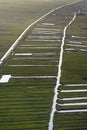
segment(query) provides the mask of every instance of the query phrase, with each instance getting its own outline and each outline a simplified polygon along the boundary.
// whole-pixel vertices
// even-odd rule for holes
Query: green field
[[[85,0],[83,2],[75,3],[77,4],[67,5],[60,9],[56,10],[40,21],[38,22],[29,30],[24,38],[18,45],[9,57],[5,63],[2,67],[0,71],[0,130],[48,130],[51,111],[52,111],[52,107],[54,94],[54,90],[56,85],[57,77],[61,46],[62,42],[63,34],[64,27],[70,22],[73,17],[75,12],[77,12],[76,20],[68,27],[64,45],[63,60],[62,64],[61,73],[60,85],[58,91],[58,96],[56,104],[56,111],[54,114],[53,126],[53,130],[87,130],[87,112],[76,112],[66,113],[66,109],[67,110],[78,110],[87,109],[87,105],[81,105],[81,103],[87,103],[87,91],[75,92],[75,90],[87,90],[87,59],[86,57],[87,51],[87,3]],[[50,1],[46,0],[42,1],[38,0],[32,0],[32,3],[28,0],[23,1],[19,0],[12,1],[8,0],[4,0],[4,2],[1,0],[0,9],[0,32],[1,38],[0,47],[0,57],[2,57],[8,49],[13,43],[24,29],[30,24],[49,11],[59,6],[76,1],[66,0],[53,0]],[[10,75],[11,77],[7,83],[2,83],[1,80],[3,75]],[[75,103],[80,103],[79,105],[75,105]],[[64,113],[58,113],[64,110]]]
[[[51,1],[45,0],[44,1],[38,0],[31,0],[33,1],[27,0],[24,1],[18,0],[13,1],[9,0],[1,0],[0,3],[0,59],[3,56],[8,49],[18,37],[24,30],[27,26],[33,22],[46,13],[52,9],[65,3],[68,3],[72,1],[69,0],[65,0],[67,1],[61,0],[49,0]],[[71,2],[76,1],[74,0]]]

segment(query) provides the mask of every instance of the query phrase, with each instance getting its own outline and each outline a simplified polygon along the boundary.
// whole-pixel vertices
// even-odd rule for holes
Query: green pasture
[[[62,1],[58,0],[53,1],[53,0],[50,1],[46,0],[45,1],[35,0],[32,1],[28,0],[23,1],[19,0],[12,1],[10,0],[1,0],[0,3],[0,47],[1,45],[0,50],[0,57],[2,57],[8,49],[18,37],[24,30],[27,26],[33,22],[46,13],[52,9],[65,3],[68,3],[72,1],[67,0],[66,2],[63,0]],[[76,0],[72,0],[74,1]]]
[[[22,79],[23,80],[17,79],[19,80],[10,79],[10,81],[9,83],[5,85],[6,84],[1,84],[0,87],[0,115],[1,113],[0,120],[0,128],[3,129],[9,130],[10,129],[42,129],[46,128],[47,129],[48,124],[49,116],[51,109],[52,100],[53,90],[55,84],[55,80],[53,79],[32,79],[31,80],[27,79],[26,80]],[[23,81],[20,83],[18,82]],[[9,126],[10,124],[10,128]]]
[[[55,124],[54,130],[58,130],[56,129],[59,128],[59,130],[82,130],[80,129],[85,130],[86,130],[87,126],[86,122],[87,123],[86,113],[80,114],[82,113],[77,113],[73,114],[75,113],[71,114],[60,114],[56,113],[55,116],[55,120],[54,124]]]
[[[58,68],[60,53],[64,27],[69,23],[73,16],[75,12],[77,12],[80,8],[82,13],[84,12],[85,15],[78,14],[74,22],[70,26],[67,31],[64,48],[61,76],[59,89],[58,90],[58,97],[56,107],[56,111],[54,115],[54,119],[53,121],[54,125],[53,130],[87,130],[87,113],[80,113],[82,112],[74,113],[62,113],[64,114],[57,113],[61,110],[72,110],[87,109],[87,105],[71,105],[63,106],[63,104],[70,103],[82,103],[87,102],[87,99],[73,100],[72,101],[68,100],[61,100],[64,98],[87,97],[87,92],[65,92],[62,90],[78,90],[87,88],[84,84],[87,84],[87,62],[86,51],[81,51],[80,49],[86,49],[87,47],[75,46],[71,46],[67,45],[70,41],[74,41],[81,42],[83,46],[87,46],[87,38],[83,39],[79,38],[73,38],[72,35],[82,36],[86,36],[87,32],[86,27],[87,4],[85,0],[83,3],[67,6],[61,9],[56,11],[33,26],[27,33],[24,38],[15,49],[1,69],[0,72],[0,79],[4,75],[11,75],[11,77],[7,83],[0,83],[0,129],[3,130],[48,130],[48,127],[50,118],[50,114],[52,110],[53,99],[54,95],[54,91],[56,84]],[[4,2],[1,0],[0,3],[0,34],[1,38],[0,47],[1,45],[0,52],[0,56],[1,58],[4,54],[17,38],[26,27],[40,17],[52,9],[61,5],[75,1],[67,0],[49,0],[51,1],[45,0],[44,1],[38,0],[31,0],[33,1],[25,0],[26,1],[17,0],[13,1],[9,0],[4,0]],[[60,40],[59,38],[58,41],[44,41],[43,36],[50,36],[50,34],[33,34],[32,30],[36,28],[55,29],[59,29],[60,33],[56,34],[52,34],[52,36],[60,36]],[[28,36],[35,36],[42,36],[42,41],[38,41],[28,40]],[[75,51],[67,51],[66,48],[75,48]],[[27,55],[15,55],[18,54],[22,54],[24,53],[29,53],[33,54],[29,56]],[[53,26],[49,25],[43,25],[43,23],[53,23]],[[70,86],[73,84],[83,84],[79,86]],[[54,76],[49,78],[44,78],[44,76]],[[42,78],[39,77],[37,78],[31,76],[42,76]]]
[[[73,84],[78,83],[76,84],[81,83],[87,83],[86,74],[87,76],[87,70],[86,72],[87,68],[87,63],[86,56],[86,52],[65,52],[64,55],[63,64],[62,69],[62,73],[61,82],[63,83],[67,83],[65,84],[69,83]]]

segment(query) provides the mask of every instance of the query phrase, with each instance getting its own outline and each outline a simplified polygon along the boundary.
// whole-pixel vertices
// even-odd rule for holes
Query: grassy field
[[[64,110],[72,110],[87,109],[87,105],[67,105],[67,103],[86,103],[87,99],[79,99],[73,100],[75,99],[70,100],[72,98],[78,97],[76,98],[86,97],[87,92],[68,92],[68,90],[78,90],[87,88],[84,84],[87,84],[87,61],[86,57],[87,49],[87,36],[86,38],[87,30],[86,26],[87,14],[87,3],[85,0],[83,3],[81,2],[74,5],[66,6],[58,10],[56,10],[47,17],[42,20],[36,24],[32,28],[26,35],[26,36],[20,43],[10,56],[8,60],[0,70],[0,78],[4,75],[11,75],[11,77],[7,83],[0,83],[0,129],[3,130],[48,130],[49,124],[50,114],[52,110],[53,99],[54,93],[54,89],[56,84],[58,67],[60,54],[61,44],[62,39],[63,35],[63,30],[65,26],[69,23],[73,16],[75,12],[78,12],[77,16],[75,20],[72,24],[67,30],[64,48],[64,53],[63,58],[61,79],[60,86],[58,92],[59,93],[56,106],[56,111],[54,117],[54,125],[53,130],[87,130],[87,113],[80,113],[82,112],[74,113],[59,113],[59,111]],[[0,56],[2,56],[13,42],[19,35],[28,25],[47,12],[54,8],[63,4],[68,3],[75,1],[67,0],[61,0],[63,1],[58,0],[52,1],[44,0],[44,2],[39,0],[32,0],[32,3],[28,0],[23,1],[19,0],[11,1],[5,0],[4,2],[0,2],[1,9],[0,16],[3,19],[0,19],[1,37],[1,44],[0,42],[1,47]],[[77,86],[77,84],[82,84],[82,86],[80,85]],[[67,98],[68,100],[62,100]],[[81,12],[79,12],[79,8]],[[6,11],[5,13],[4,8]]]
[[[87,88],[84,84],[87,84],[87,60],[86,58],[87,54],[86,49],[87,51],[87,32],[86,28],[87,24],[86,25],[87,15],[87,8],[85,7],[80,11],[82,12],[78,13],[76,19],[73,23],[68,29],[67,31],[67,35],[65,44],[64,49],[64,53],[62,69],[61,84],[60,88],[59,89],[59,98],[57,102],[58,103],[57,108],[58,111],[63,110],[79,110],[87,109],[87,105],[79,105],[87,102],[87,99],[85,98],[87,94],[86,91],[80,91],[82,92],[77,91],[77,92],[71,90],[86,90]],[[59,113],[55,113],[55,117],[54,121],[55,127],[54,125],[54,130],[58,130],[56,129],[59,128],[59,130],[86,130],[87,128],[87,124],[86,126],[87,120],[86,116],[87,114],[85,112],[81,113],[82,112],[74,113],[65,113],[67,112],[60,114]],[[78,103],[78,105],[74,105],[77,103]],[[78,37],[73,37],[76,36]],[[63,92],[66,91],[68,92]],[[84,97],[83,99],[81,98]],[[68,91],[69,89],[69,93]],[[73,105],[70,105],[71,104]]]
[[[18,0],[13,1],[9,0],[1,0],[0,3],[0,42],[1,40],[0,45],[0,59],[3,56],[8,49],[13,43],[17,38],[23,31],[27,26],[36,20],[47,12],[56,7],[62,5],[62,4],[72,2],[69,0],[66,1],[62,0],[63,1],[57,0],[49,0],[51,1],[45,0],[44,1],[38,0],[31,0],[33,1],[27,0],[24,1]],[[76,0],[72,0],[74,1]]]

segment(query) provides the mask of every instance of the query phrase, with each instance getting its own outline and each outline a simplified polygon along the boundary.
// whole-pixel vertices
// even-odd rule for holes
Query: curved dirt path
[[[58,89],[60,85],[61,71],[62,64],[63,58],[64,46],[66,35],[67,28],[70,26],[75,19],[76,17],[76,13],[75,13],[72,19],[68,24],[69,25],[66,25],[63,31],[62,44],[61,45],[60,58],[59,57],[60,61],[59,59],[58,69],[58,73],[57,80],[55,88],[55,93],[53,101],[52,111],[50,115],[49,128],[49,130],[53,130],[53,123],[54,115],[56,111],[56,107],[58,94]]]

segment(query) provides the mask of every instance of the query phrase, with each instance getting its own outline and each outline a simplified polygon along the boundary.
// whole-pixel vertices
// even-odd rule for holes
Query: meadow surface
[[[73,112],[67,113],[66,110],[80,110],[87,109],[87,90],[86,92],[87,86],[87,36],[87,2],[83,1],[72,5],[66,6],[58,10],[56,10],[43,19],[37,23],[29,30],[24,38],[10,56],[9,58],[3,66],[0,71],[0,82],[3,75],[10,75],[11,77],[7,83],[0,83],[0,130],[48,130],[49,125],[50,115],[52,108],[54,94],[54,89],[56,85],[58,69],[59,60],[64,27],[70,22],[73,17],[75,12],[78,12],[75,21],[68,27],[65,41],[63,57],[61,78],[60,85],[58,91],[58,97],[56,106],[56,110],[53,121],[54,125],[53,130],[87,130],[87,112],[79,112],[75,113]],[[63,4],[68,3],[75,1],[67,0],[65,3],[65,0],[60,1],[54,0],[56,1],[51,0],[50,3],[48,0],[42,1],[38,0],[30,2],[31,1],[25,0],[24,2],[20,0],[11,1],[6,0],[3,2],[1,2],[1,8],[0,17],[2,17],[0,24],[1,32],[1,41],[0,43],[1,49],[0,53],[1,57],[12,44],[20,34],[28,25],[47,12],[54,8]],[[75,90],[85,90],[80,92],[79,91],[75,92]],[[64,109],[66,111],[61,113]],[[3,12],[5,8],[6,12]],[[74,103],[79,103],[78,105]]]
[[[75,0],[72,1],[68,0],[64,1],[66,0],[41,0],[43,1],[39,0],[27,0],[23,1],[19,0],[12,0],[14,1],[10,0],[0,0],[0,59],[3,56],[8,49],[19,36],[24,30],[26,27],[43,15],[52,9],[65,3],[67,3],[75,1]]]

